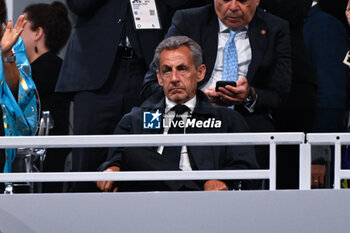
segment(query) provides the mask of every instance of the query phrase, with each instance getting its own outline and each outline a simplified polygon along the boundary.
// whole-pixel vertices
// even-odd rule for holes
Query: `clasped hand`
[[[116,192],[118,191],[118,187],[115,186],[115,182],[113,181],[97,181],[97,186],[101,191],[108,192]],[[106,172],[119,172],[120,170],[120,168],[116,166],[112,166],[103,171]]]
[[[220,87],[218,92],[215,91],[215,88],[208,88],[204,90],[205,93],[209,98],[212,104],[225,106],[238,105],[240,104],[248,97],[249,93],[249,86],[248,82],[246,78],[241,78],[237,80],[237,86],[235,87],[228,85],[224,87]]]

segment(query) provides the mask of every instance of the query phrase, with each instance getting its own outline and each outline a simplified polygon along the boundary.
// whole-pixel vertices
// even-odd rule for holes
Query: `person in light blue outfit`
[[[13,28],[10,20],[6,25],[6,8],[4,0],[0,0],[0,29],[1,46],[0,49],[1,54],[0,65],[0,102],[1,106],[0,110],[2,115],[0,125],[0,136],[28,136],[36,134],[37,117],[36,98],[35,92],[36,88],[31,76],[31,71],[24,44],[20,36],[26,23],[24,16],[20,16]],[[12,171],[12,163],[16,155],[16,149],[5,149],[5,156],[0,156],[0,172],[3,167],[3,172],[8,173]]]

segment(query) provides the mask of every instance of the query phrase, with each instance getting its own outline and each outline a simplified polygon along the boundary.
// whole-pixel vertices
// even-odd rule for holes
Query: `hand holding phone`
[[[237,85],[235,81],[218,81],[217,80],[216,85],[215,91],[218,92],[219,92],[219,87],[226,87],[224,86],[228,85],[236,87]]]

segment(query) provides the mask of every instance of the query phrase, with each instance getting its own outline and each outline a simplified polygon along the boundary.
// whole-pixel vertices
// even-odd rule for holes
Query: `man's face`
[[[221,21],[223,23],[228,27],[234,30],[239,30],[249,24],[253,17],[256,11],[256,9],[259,4],[260,0],[214,0],[215,6],[215,10],[218,17]]]
[[[196,69],[195,65],[192,58],[190,49],[186,46],[182,46],[177,49],[173,50],[164,50],[160,53],[159,64],[159,70],[157,70],[157,75],[159,84],[163,87],[164,93],[168,99],[178,104],[183,104],[194,97],[196,94],[197,87],[197,83],[204,78],[206,68],[203,64]]]

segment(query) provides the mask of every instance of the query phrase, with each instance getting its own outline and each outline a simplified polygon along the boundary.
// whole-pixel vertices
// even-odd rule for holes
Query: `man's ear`
[[[163,81],[160,75],[160,71],[157,69],[156,71],[158,82],[160,86],[163,86]]]
[[[204,64],[200,65],[197,69],[197,82],[199,82],[203,80],[205,76],[206,70],[206,66]]]
[[[42,27],[38,27],[35,32],[34,40],[37,41],[39,41],[44,35],[44,31]]]
[[[256,0],[256,5],[257,7],[260,3],[260,0]]]

